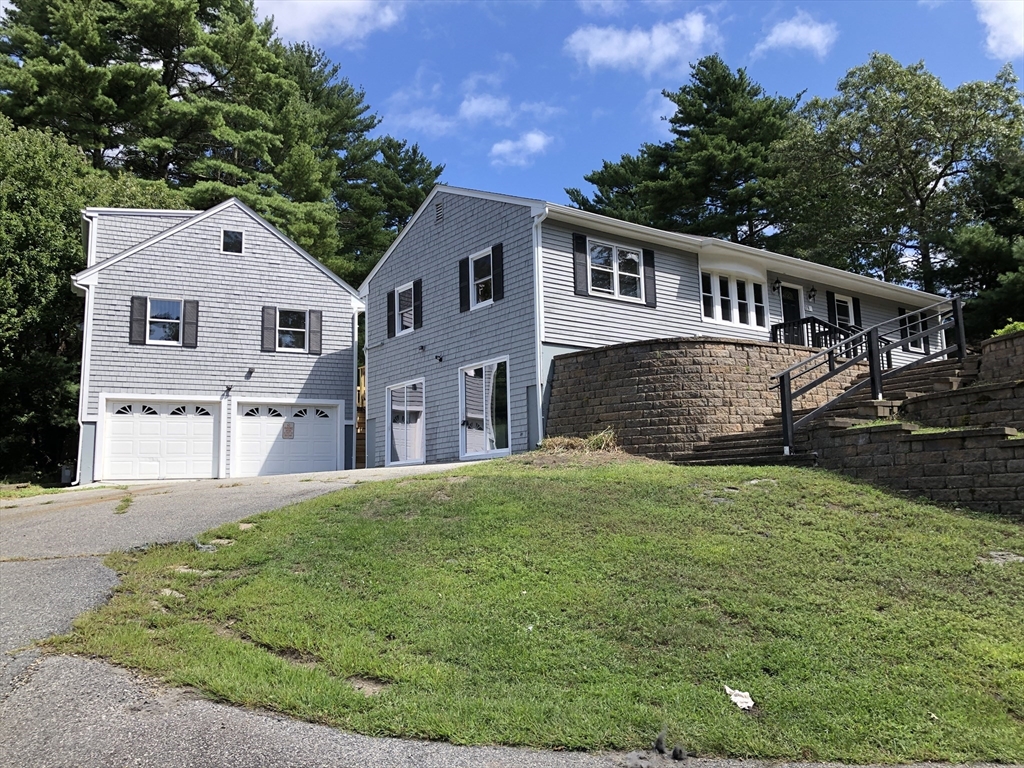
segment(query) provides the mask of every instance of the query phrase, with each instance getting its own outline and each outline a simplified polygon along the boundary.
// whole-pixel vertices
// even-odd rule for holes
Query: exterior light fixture
[[[809,301],[813,303],[817,294],[816,288],[813,285],[808,292],[808,297]]]
[[[780,278],[776,278],[772,285],[772,291],[775,293],[779,293],[781,289],[782,285]]]

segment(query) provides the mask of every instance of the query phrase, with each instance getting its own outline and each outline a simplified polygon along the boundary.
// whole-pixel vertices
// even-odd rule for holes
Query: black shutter
[[[131,296],[130,313],[130,344],[144,345],[146,342],[146,332],[148,305],[147,297],[143,296]]]
[[[273,306],[264,306],[262,309],[262,344],[261,349],[265,352],[272,352],[276,351],[277,343],[277,308]]]
[[[322,311],[318,310],[308,310],[308,353],[314,355],[322,355]]]
[[[459,281],[460,303],[460,312],[464,312],[469,311],[470,307],[469,263],[469,257],[459,260]]]
[[[923,346],[925,355],[930,353],[930,339],[928,335],[923,337]],[[921,331],[928,331],[928,321],[922,313],[921,318]]]
[[[832,291],[826,291],[826,297],[828,316],[828,321],[833,325],[837,325],[837,316],[835,300],[835,293]]]
[[[853,304],[854,324],[863,329],[860,301],[858,297],[853,297],[852,300]]]
[[[396,318],[395,295],[395,291],[389,291],[387,294],[387,338],[393,338],[396,334],[395,328],[396,326]]]
[[[573,235],[573,255],[574,289],[575,294],[585,296],[589,294],[587,240],[586,235],[575,233]]]
[[[905,339],[908,337],[909,333],[908,325],[906,315],[906,308],[898,307],[900,334],[901,339]],[[901,349],[905,352],[909,352],[909,348],[907,344],[903,344]]]
[[[413,314],[414,318],[413,325],[414,329],[419,329],[422,325],[422,279],[416,279],[413,284]]]
[[[643,259],[643,271],[645,302],[648,307],[657,307],[654,253],[652,249],[643,249],[642,253]]]
[[[502,300],[504,296],[503,273],[503,244],[499,243],[492,246],[491,253],[492,279],[492,297],[494,301]]]
[[[185,300],[183,304],[182,346],[188,348],[197,348],[198,323],[198,301],[192,300]]]

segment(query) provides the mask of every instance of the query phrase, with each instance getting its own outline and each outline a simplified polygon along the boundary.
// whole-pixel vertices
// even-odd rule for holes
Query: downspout
[[[542,224],[549,214],[549,209],[545,206],[544,210],[533,217],[532,235],[534,255],[535,333],[535,353],[537,401],[536,406],[536,421],[538,429],[538,440],[543,441],[545,434],[545,424],[543,419],[544,383],[546,379],[542,367],[542,348],[544,319],[542,259],[543,255],[542,238]],[[531,451],[537,446],[530,446]]]

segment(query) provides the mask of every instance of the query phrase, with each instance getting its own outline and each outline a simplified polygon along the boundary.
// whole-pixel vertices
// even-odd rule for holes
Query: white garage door
[[[277,404],[239,404],[236,422],[238,433],[236,443],[238,454],[236,462],[237,476],[251,476],[338,470],[340,418],[337,406],[289,406]]]
[[[104,480],[189,478],[209,478],[217,476],[218,406],[212,403],[142,402],[127,400],[112,400],[107,402],[105,433],[105,461]]]

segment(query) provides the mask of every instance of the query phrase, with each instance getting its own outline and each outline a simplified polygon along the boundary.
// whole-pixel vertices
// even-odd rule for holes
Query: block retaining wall
[[[1017,380],[1024,378],[1024,331],[1016,333],[993,337],[981,343],[981,359],[979,371],[979,380],[990,382],[994,381]]]
[[[903,402],[900,408],[900,418],[919,424],[933,427],[952,428],[972,426],[977,427],[995,426],[1012,427],[1024,431],[1024,380],[989,383],[979,383],[961,389],[945,392],[931,393],[909,399]]]
[[[716,435],[753,430],[778,414],[779,391],[770,389],[770,376],[806,358],[812,351],[800,346],[707,337],[691,337],[619,344],[554,357],[546,435],[583,437],[611,427],[624,450],[662,460],[674,460],[690,453],[692,447]],[[866,366],[854,366],[795,403],[796,408],[815,407],[840,394]]]
[[[1024,438],[1009,439],[1018,432],[1011,428],[980,428],[943,432],[918,434],[914,425],[897,424],[845,429],[822,424],[811,428],[804,436],[801,450],[817,451],[819,466],[916,496],[924,496],[936,502],[959,504],[977,510],[1024,518]]]

